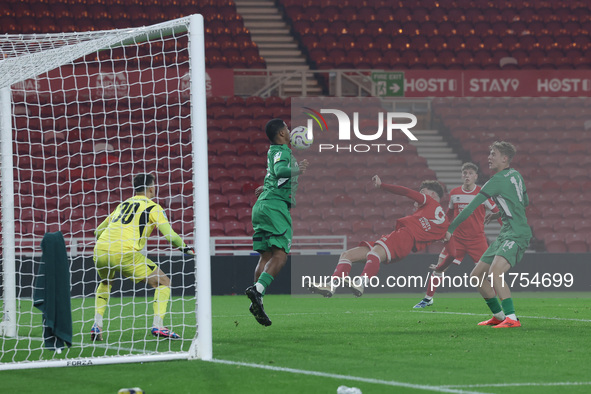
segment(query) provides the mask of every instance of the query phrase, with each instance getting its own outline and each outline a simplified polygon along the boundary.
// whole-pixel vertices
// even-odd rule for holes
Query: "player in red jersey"
[[[476,264],[488,247],[488,243],[484,231],[486,208],[495,213],[499,211],[492,200],[488,199],[474,211],[472,215],[457,228],[455,235],[455,256],[451,256],[444,247],[441,253],[437,264],[431,264],[429,268],[433,271],[428,283],[426,295],[414,308],[424,308],[433,304],[433,296],[437,287],[437,280],[433,280],[434,276],[439,277],[452,264],[460,265],[465,255],[469,255]],[[475,183],[478,177],[478,168],[475,164],[468,162],[462,165],[461,172],[463,185],[451,190],[447,217],[451,220],[459,214],[474,198],[482,188]]]
[[[359,246],[342,253],[337,266],[332,276],[332,282],[327,284],[312,285],[309,289],[311,292],[321,294],[326,297],[331,297],[334,293],[336,287],[343,285],[351,290],[358,297],[362,296],[368,280],[378,274],[381,263],[397,262],[411,253],[423,250],[432,242],[443,239],[449,224],[444,211],[439,202],[444,193],[442,185],[436,181],[423,181],[419,188],[419,192],[400,186],[384,184],[376,174],[372,179],[376,188],[380,188],[395,194],[407,197],[415,201],[417,209],[413,214],[397,220],[396,227],[392,233],[383,236],[375,242],[362,242]],[[360,281],[352,281],[349,276],[352,263],[365,262],[365,266]]]

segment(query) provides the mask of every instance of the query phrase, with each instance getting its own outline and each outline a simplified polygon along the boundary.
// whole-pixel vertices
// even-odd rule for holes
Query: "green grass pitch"
[[[365,297],[357,299],[347,295],[326,299],[319,297],[296,297],[272,295],[265,297],[265,307],[274,324],[267,328],[258,325],[248,311],[248,299],[244,296],[213,296],[213,353],[215,359],[226,362],[181,361],[9,371],[0,372],[3,393],[116,393],[122,387],[141,387],[148,394],[183,393],[334,393],[340,385],[359,387],[365,393],[469,392],[476,393],[548,393],[552,392],[587,393],[591,391],[590,364],[591,340],[588,333],[591,323],[590,295],[581,293],[516,293],[513,298],[523,325],[520,329],[497,329],[475,325],[489,316],[486,306],[477,294],[443,294],[435,298],[435,304],[425,310],[411,309],[421,296]],[[69,350],[73,355],[104,354],[114,351],[89,345],[86,329],[74,339],[86,343]],[[174,350],[186,347],[189,341],[168,342],[150,339],[146,350]],[[129,329],[124,339],[126,347],[132,347],[134,338],[147,337],[147,330]],[[111,311],[111,316],[129,314],[124,304],[119,311]],[[16,345],[0,340],[5,350]],[[131,319],[122,318],[121,327],[126,327]],[[185,310],[191,310],[190,300]]]

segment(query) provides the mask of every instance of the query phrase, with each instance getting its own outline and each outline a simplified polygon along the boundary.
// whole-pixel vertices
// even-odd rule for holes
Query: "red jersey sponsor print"
[[[472,239],[480,237],[484,237],[484,221],[486,213],[486,208],[492,211],[497,211],[496,207],[493,201],[489,199],[475,209],[475,210],[454,232],[454,237],[461,239]],[[474,198],[480,191],[481,187],[477,185],[470,193],[466,191],[460,186],[451,190],[450,195],[448,215],[452,216],[454,218],[458,216],[461,212]]]
[[[431,242],[443,239],[449,225],[449,221],[441,205],[433,198],[425,195],[425,203],[418,208],[413,214],[397,220],[396,228],[405,227],[410,230],[416,242]]]

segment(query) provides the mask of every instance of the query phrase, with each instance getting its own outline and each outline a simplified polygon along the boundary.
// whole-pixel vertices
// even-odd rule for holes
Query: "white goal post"
[[[151,26],[98,32],[15,35],[0,35],[0,112],[2,279],[1,292],[2,320],[0,324],[0,370],[188,359],[212,360],[212,332],[209,227],[208,167],[204,27],[202,15],[193,15]],[[95,313],[94,295],[99,278],[92,260],[94,242],[93,231],[118,204],[133,194],[132,177],[138,173],[153,173],[156,177],[156,201],[163,206],[174,230],[197,251],[195,258],[187,257],[169,245],[156,229],[148,242],[146,253],[171,279],[171,295],[164,324],[181,336],[181,340],[156,339],[150,334],[153,290],[142,282],[135,284],[116,275],[105,317],[103,342],[90,342],[90,331]],[[44,348],[41,312],[32,306],[32,296],[41,255],[40,243],[44,233],[62,231],[68,249],[72,303],[73,345],[60,353]]]

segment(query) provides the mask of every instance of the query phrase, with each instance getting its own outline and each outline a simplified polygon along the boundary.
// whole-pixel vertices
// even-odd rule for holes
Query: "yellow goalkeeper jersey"
[[[101,250],[112,252],[139,251],[143,249],[154,228],[158,228],[170,243],[179,248],[186,246],[182,240],[172,229],[163,208],[158,204],[147,198],[146,196],[139,195],[130,198],[120,204],[99,226],[95,232],[97,240],[95,248]]]

